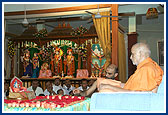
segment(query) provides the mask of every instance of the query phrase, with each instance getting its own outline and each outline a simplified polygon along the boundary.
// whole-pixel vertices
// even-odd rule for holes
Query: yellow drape
[[[93,16],[93,20],[96,30],[100,43],[100,44],[102,48],[106,59],[105,68],[111,63],[111,50],[110,35],[110,17],[104,17],[97,19],[94,18],[94,14]],[[104,16],[102,15],[110,16],[110,12],[100,12],[100,15]]]
[[[118,65],[119,73],[119,80],[122,82],[126,82],[126,51],[125,46],[124,33],[123,33],[119,31],[118,34],[118,50],[119,48],[118,55],[119,60],[118,58],[119,62],[118,60],[119,67]]]
[[[110,30],[110,17],[103,17],[99,19],[95,19],[93,14],[93,20],[96,30],[98,37],[106,59],[105,68],[111,63],[111,47]],[[124,35],[123,33],[119,31],[118,34],[119,39],[118,40],[118,56],[119,60],[118,58],[119,64],[118,62],[119,74],[119,80],[122,80],[120,81],[125,82],[126,80],[126,57],[125,46]],[[110,12],[101,12],[100,15],[106,15],[110,16]]]

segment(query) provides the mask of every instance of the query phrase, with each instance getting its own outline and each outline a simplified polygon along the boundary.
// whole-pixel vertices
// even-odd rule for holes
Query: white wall
[[[138,38],[138,42],[146,42],[149,46],[151,50],[151,58],[158,63],[158,55],[157,42],[161,40],[164,40],[164,15],[162,14],[156,19],[154,19],[146,20],[146,18],[144,15],[143,18],[142,25],[138,25],[137,28]]]

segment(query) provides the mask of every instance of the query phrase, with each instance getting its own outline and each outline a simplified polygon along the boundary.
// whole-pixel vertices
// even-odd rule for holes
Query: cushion
[[[164,94],[164,75],[162,78],[161,84],[159,85],[157,93],[160,94]]]

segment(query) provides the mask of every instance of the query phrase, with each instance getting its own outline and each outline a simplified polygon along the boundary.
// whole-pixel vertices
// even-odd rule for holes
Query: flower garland
[[[8,44],[8,54],[10,57],[11,59],[15,54],[15,49],[13,41],[9,41]]]
[[[100,70],[104,70],[105,64],[100,68],[101,67],[97,67],[95,64],[94,65],[92,61],[91,63],[94,67],[100,71]]]
[[[38,32],[32,35],[36,38],[42,38],[48,36],[48,34],[46,33],[48,33],[46,29],[44,28]]]
[[[79,28],[75,29],[73,29],[73,32],[69,33],[73,36],[78,36],[82,35],[87,32],[88,32],[88,29],[84,27],[81,25]]]
[[[38,54],[42,54],[40,56],[40,60],[47,62],[50,62],[51,56],[53,52],[53,47],[51,46],[48,47],[44,46],[44,50],[40,50],[42,51]]]
[[[86,60],[87,56],[87,48],[85,47],[80,46],[78,50],[79,50],[79,53],[82,58],[82,60]]]
[[[30,109],[35,110],[33,109],[34,107],[37,111],[38,109],[41,110],[48,110],[55,111],[59,108],[61,108],[69,106],[75,104],[73,103],[78,103],[87,99],[83,96],[70,96],[62,95],[64,96],[60,95],[55,95],[51,96],[36,96],[36,98],[28,100],[10,100],[4,99],[4,103],[5,103],[7,107],[6,109],[11,110],[11,109],[13,110],[14,108],[14,111],[16,107],[18,111],[18,107],[25,109]]]

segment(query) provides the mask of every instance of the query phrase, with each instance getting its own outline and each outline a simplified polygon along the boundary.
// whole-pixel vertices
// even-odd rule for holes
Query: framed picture
[[[160,66],[164,66],[164,41],[159,41],[157,42],[158,50],[158,61]]]

